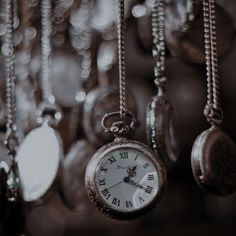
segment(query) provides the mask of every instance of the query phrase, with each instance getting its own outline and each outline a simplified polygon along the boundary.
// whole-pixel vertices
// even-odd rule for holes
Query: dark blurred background
[[[62,136],[64,145],[65,161],[69,154],[74,156],[79,159],[74,171],[67,170],[66,175],[71,175],[80,182],[81,205],[73,211],[67,205],[63,195],[63,188],[54,193],[44,202],[38,205],[27,206],[27,234],[33,236],[118,235],[140,236],[148,234],[164,236],[181,235],[186,236],[225,235],[230,236],[236,235],[236,193],[224,198],[207,195],[198,186],[193,177],[190,162],[191,150],[194,140],[208,126],[202,113],[206,102],[206,74],[204,62],[204,54],[202,12],[202,5],[200,0],[193,0],[192,19],[186,21],[188,0],[167,0],[166,23],[167,63],[167,93],[174,107],[178,123],[179,142],[181,147],[181,154],[175,167],[168,172],[168,185],[161,201],[153,212],[137,220],[129,222],[122,222],[110,219],[99,213],[87,199],[83,183],[83,174],[91,153],[104,143],[95,144],[84,126],[84,102],[88,93],[105,84],[118,85],[116,30],[116,0],[93,0],[89,19],[88,11],[81,6],[86,1],[72,0],[53,0],[52,63],[52,82],[54,95],[64,114],[64,118],[58,128]],[[40,64],[40,21],[39,0],[17,0],[15,12],[15,36],[18,110],[18,121],[21,137],[34,127],[36,104],[40,101],[41,95],[38,81]],[[153,68],[150,11],[152,0],[141,1],[135,0],[127,0],[126,27],[127,83],[136,103],[136,112],[140,125],[133,138],[146,143],[145,115],[147,104],[151,96],[155,94],[155,88],[153,82]],[[221,99],[224,112],[224,129],[236,142],[236,80],[235,76],[236,64],[236,0],[217,0],[217,35],[220,69]],[[3,137],[5,117],[4,78],[1,71],[0,89],[1,93],[0,121],[2,129],[1,133]],[[100,104],[103,109],[97,111],[94,121],[98,123],[101,116],[113,106],[111,100],[107,99]],[[85,48],[83,40],[84,32],[91,35],[91,46],[85,49],[90,52],[87,58],[91,64],[86,64],[84,53]],[[71,147],[82,140],[87,144],[71,154]],[[90,72],[89,77],[84,76],[82,72],[89,65]],[[4,25],[0,23],[0,37],[4,36]],[[100,129],[94,124],[94,132]],[[28,38],[22,36],[26,30]],[[3,71],[2,62],[0,70]]]

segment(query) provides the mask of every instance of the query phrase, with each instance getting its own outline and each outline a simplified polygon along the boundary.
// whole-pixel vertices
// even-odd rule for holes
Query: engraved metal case
[[[180,152],[179,148],[176,128],[174,111],[172,106],[170,102],[163,96],[154,96],[150,101],[147,108],[147,115],[146,119],[147,131],[147,136],[149,145],[153,148],[153,150],[160,154],[160,156],[164,162],[164,163],[167,168],[171,168],[177,160]]]
[[[105,145],[96,152],[91,159],[87,167],[85,179],[85,183],[89,199],[91,200],[98,209],[100,211],[105,215],[115,219],[124,220],[130,220],[141,216],[151,211],[156,205],[160,199],[162,195],[166,181],[166,174],[165,169],[162,162],[154,152],[149,149],[145,144],[132,140],[128,140],[124,138],[116,138],[115,141]],[[155,167],[158,174],[159,182],[158,190],[155,196],[151,202],[147,205],[142,208],[135,210],[127,212],[128,211],[119,211],[111,207],[103,200],[98,190],[95,178],[101,162],[106,155],[116,150],[123,149],[123,148],[128,149],[134,149],[142,152],[152,163]]]
[[[225,196],[233,193],[236,189],[236,148],[234,143],[227,134],[223,132],[218,128],[210,128],[199,135],[195,142],[193,146],[191,157],[191,161],[193,173],[196,180],[200,187],[209,192],[213,194],[221,196]]]

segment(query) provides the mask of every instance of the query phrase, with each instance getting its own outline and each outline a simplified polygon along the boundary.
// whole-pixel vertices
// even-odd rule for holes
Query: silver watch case
[[[225,196],[233,193],[236,189],[236,148],[234,143],[227,134],[226,134],[219,128],[211,128],[201,133],[197,138],[194,143],[191,156],[191,160],[192,170],[195,178],[199,186],[207,192],[217,195],[221,196]]]
[[[152,97],[148,105],[147,110],[146,122],[147,128],[147,136],[148,142],[150,146],[155,151],[159,153],[159,154],[168,170],[174,165],[178,158],[180,150],[179,149],[178,140],[175,122],[174,118],[174,111],[172,106],[170,102],[166,99],[164,95],[162,96],[157,95],[157,96]]]
[[[88,164],[86,171],[85,179],[85,183],[87,192],[89,198],[98,209],[101,212],[108,217],[117,219],[122,220],[129,220],[137,218],[151,211],[156,205],[159,201],[162,195],[165,186],[166,180],[166,172],[163,164],[157,154],[152,151],[149,147],[144,144],[137,141],[124,139],[125,138],[118,138],[113,142],[109,143],[100,148],[93,156]],[[125,212],[119,211],[108,206],[106,202],[101,197],[97,188],[95,179],[96,173],[100,163],[105,156],[109,153],[113,151],[122,148],[128,148],[137,149],[142,152],[147,156],[148,156],[154,165],[156,167],[159,179],[159,188],[155,197],[152,202],[148,205],[140,209],[129,212]]]

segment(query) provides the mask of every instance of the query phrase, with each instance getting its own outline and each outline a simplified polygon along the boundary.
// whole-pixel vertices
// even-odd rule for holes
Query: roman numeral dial
[[[153,164],[142,152],[136,151],[138,150],[133,151],[129,149],[119,149],[114,151],[107,154],[102,160],[99,164],[101,166],[97,169],[96,178],[96,186],[101,198],[103,199],[103,203],[109,207],[109,208],[124,212],[130,212],[140,208],[142,208],[149,204],[155,196],[158,185],[158,177],[155,166]]]

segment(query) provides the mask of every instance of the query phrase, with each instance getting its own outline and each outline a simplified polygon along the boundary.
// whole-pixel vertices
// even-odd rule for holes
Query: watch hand
[[[118,183],[108,188],[108,190],[109,190],[114,187],[124,182],[124,180],[123,180]]]
[[[129,177],[125,177],[124,180],[125,183],[128,183],[134,186],[138,187],[142,189],[144,189],[144,187],[138,183],[132,180],[131,181]]]

